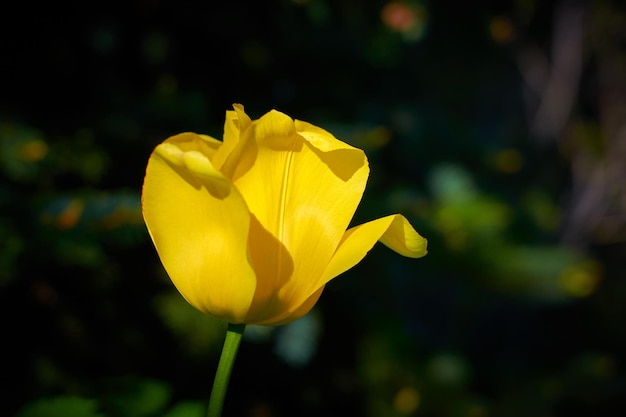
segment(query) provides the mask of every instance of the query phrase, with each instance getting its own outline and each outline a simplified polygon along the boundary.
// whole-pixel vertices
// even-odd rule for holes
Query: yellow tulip
[[[223,142],[204,135],[186,132],[169,138],[155,148],[148,161],[142,194],[142,207],[144,219],[163,266],[176,287],[188,302],[200,311],[233,323],[275,325],[284,324],[303,316],[314,306],[326,284],[333,278],[358,264],[378,240],[403,256],[417,258],[426,255],[426,242],[401,215],[391,215],[347,229],[364,191],[369,172],[368,162],[364,152],[337,139],[327,131],[274,110],[253,121],[245,114],[243,106],[235,104],[233,111],[227,111]]]

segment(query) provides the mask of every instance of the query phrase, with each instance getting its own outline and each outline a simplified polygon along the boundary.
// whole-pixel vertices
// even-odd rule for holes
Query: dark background
[[[197,312],[183,301],[163,271],[141,219],[139,199],[145,164],[153,147],[171,134],[195,130],[221,139],[225,111],[240,102],[254,119],[274,108],[323,128],[368,153],[372,173],[354,223],[401,211],[430,242],[427,258],[407,260],[378,245],[362,263],[332,282],[311,314],[285,327],[247,329],[227,397],[225,417],[336,416],[530,417],[625,416],[626,404],[626,8],[620,1],[496,1],[490,2],[313,0],[252,2],[134,1],[13,3],[3,7],[0,29],[0,308],[2,343],[0,414],[21,416],[196,417],[203,415],[225,329],[224,325]]]

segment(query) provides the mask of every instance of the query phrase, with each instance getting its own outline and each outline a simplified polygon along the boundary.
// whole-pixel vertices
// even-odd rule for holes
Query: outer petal
[[[417,258],[427,255],[427,240],[417,233],[404,216],[395,214],[371,221],[349,229],[345,234],[331,261],[328,265],[318,285],[322,286],[335,277],[351,268],[361,261],[378,240],[393,250],[402,255],[413,258]]]
[[[363,193],[369,172],[366,157],[362,151],[348,146],[320,129],[315,139],[310,141],[307,133],[297,131],[292,119],[278,111],[271,111],[255,122],[241,135],[242,146],[248,146],[247,158],[253,156],[255,160],[242,162],[231,178],[243,196],[250,210],[265,230],[283,245],[293,264],[285,264],[277,268],[282,271],[291,269],[291,274],[280,273],[281,277],[277,282],[276,268],[255,262],[259,285],[257,292],[270,294],[270,299],[255,296],[254,310],[256,305],[263,305],[266,320],[279,320],[281,315],[290,315],[319,289],[318,281],[350,222]],[[251,253],[269,250],[251,239]],[[285,262],[284,257],[278,257],[277,263]],[[264,285],[268,285],[268,291],[262,290]],[[252,255],[253,260],[262,257]]]
[[[189,303],[206,313],[234,323],[243,322],[251,304],[256,287],[256,276],[249,262],[247,245],[250,221],[250,216],[244,200],[228,179],[214,169],[209,159],[215,148],[206,145],[206,139],[198,135],[188,133],[170,138],[156,148],[149,159],[142,194],[142,208],[144,218],[163,265],[176,287]]]

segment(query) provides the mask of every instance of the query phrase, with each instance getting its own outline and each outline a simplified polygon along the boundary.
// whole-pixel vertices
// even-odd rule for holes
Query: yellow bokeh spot
[[[451,232],[463,229],[463,223],[461,219],[455,211],[454,207],[446,206],[437,211],[434,216],[434,222],[437,228],[443,232]]]
[[[438,211],[437,211],[434,217],[434,224],[443,236],[446,244],[451,250],[461,251],[467,248],[468,238],[467,233],[461,218],[457,214],[452,207],[445,207]]]
[[[393,402],[394,409],[398,412],[405,415],[411,414],[415,412],[419,406],[421,399],[420,394],[418,390],[412,387],[403,387],[395,396]]]
[[[363,148],[372,149],[378,149],[383,147],[391,141],[392,133],[390,129],[384,126],[378,126],[361,131],[355,132],[352,139],[353,145]]]
[[[523,164],[523,158],[521,154],[518,150],[512,149],[507,149],[496,153],[493,157],[493,162],[495,169],[499,171],[504,173],[511,174],[518,172],[522,168]]]
[[[491,19],[489,26],[489,31],[492,38],[495,42],[500,43],[507,43],[513,40],[515,36],[515,30],[511,21],[509,18],[502,16],[498,16]]]
[[[564,292],[569,295],[575,297],[585,297],[591,295],[596,289],[599,283],[601,274],[599,265],[593,261],[587,261],[582,263],[571,266],[567,268],[561,273],[559,281]]]
[[[36,162],[42,159],[47,155],[48,151],[48,146],[43,140],[36,139],[22,145],[19,152],[19,155],[21,159],[27,162]]]

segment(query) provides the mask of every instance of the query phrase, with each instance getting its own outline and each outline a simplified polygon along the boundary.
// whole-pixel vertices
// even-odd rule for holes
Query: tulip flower
[[[142,205],[144,219],[163,266],[176,287],[188,302],[201,311],[231,323],[277,325],[288,323],[306,314],[315,304],[327,282],[359,263],[378,240],[403,256],[417,258],[426,255],[426,240],[418,234],[404,217],[397,214],[378,219],[347,229],[362,197],[369,174],[368,162],[364,152],[337,139],[327,131],[274,110],[267,113],[257,120],[251,120],[240,105],[235,104],[233,110],[226,113],[223,142],[208,136],[194,133],[182,133],[169,138],[155,148],[149,159],[143,186]]]
[[[404,216],[396,214],[348,228],[365,188],[369,173],[368,162],[364,152],[337,139],[327,131],[274,110],[253,121],[245,114],[243,106],[235,104],[233,110],[226,113],[223,142],[197,133],[183,133],[169,138],[155,148],[148,161],[142,194],[142,211],[148,230],[164,267],[176,287],[188,302],[202,312],[227,321],[229,325],[208,408],[208,416],[216,417],[220,415],[235,356],[246,324],[281,325],[297,319],[311,310],[328,282],[360,262],[378,240],[403,256],[417,258],[426,255],[426,240],[415,231]]]

